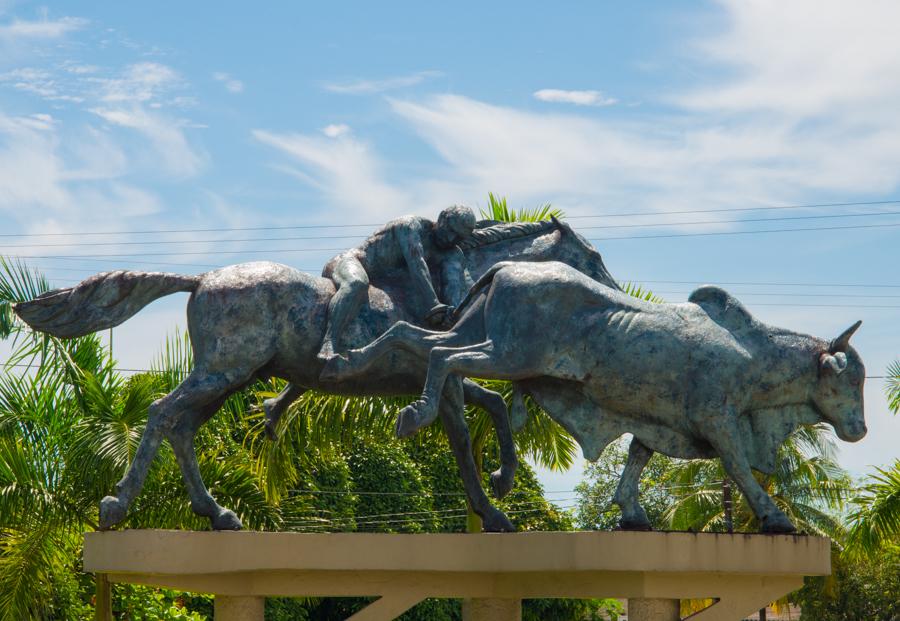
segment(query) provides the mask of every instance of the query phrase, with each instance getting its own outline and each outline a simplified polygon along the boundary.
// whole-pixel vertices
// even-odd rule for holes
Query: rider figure
[[[438,253],[453,249],[461,241],[470,236],[475,227],[475,216],[470,208],[462,206],[451,206],[441,212],[436,223],[418,216],[406,216],[390,222],[360,245],[332,259],[324,268],[323,275],[334,282],[336,291],[329,304],[326,331],[318,357],[325,362],[336,355],[336,343],[347,324],[359,311],[367,297],[370,278],[398,268],[406,267],[414,292],[431,308],[422,319],[430,325],[437,327],[448,317],[452,307],[440,301],[433,285],[427,261]]]

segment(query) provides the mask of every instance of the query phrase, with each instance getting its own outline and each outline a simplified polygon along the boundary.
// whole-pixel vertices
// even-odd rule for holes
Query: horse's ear
[[[559,229],[563,231],[569,230],[569,227],[558,219],[555,215],[551,214],[550,217],[552,223]]]

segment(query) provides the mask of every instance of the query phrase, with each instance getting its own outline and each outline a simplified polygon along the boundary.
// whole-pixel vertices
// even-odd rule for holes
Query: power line
[[[665,234],[641,236],[633,236],[590,238],[589,241],[603,241],[649,239],[692,237],[700,237],[778,233],[821,231],[861,229],[888,228],[900,226],[900,223],[881,223],[883,224],[838,226],[828,227],[811,227],[746,231],[703,232],[699,233]]]
[[[327,247],[325,248],[300,248],[236,250],[183,251],[169,252],[154,252],[76,255],[9,255],[9,256],[22,259],[40,258],[49,259],[76,259],[121,258],[158,256],[225,255],[260,254],[308,252],[343,252],[347,248],[339,247]],[[871,229],[899,227],[900,223],[883,223],[867,225],[853,225],[826,227],[809,227],[747,231],[734,231],[670,234],[639,236],[629,236],[590,238],[589,242],[606,241],[691,237],[729,236],[797,232],[805,232],[862,229]]]
[[[363,234],[355,235],[329,235],[274,237],[195,239],[102,242],[41,243],[0,246],[8,249],[64,247],[93,247],[188,244],[215,243],[215,244],[284,241],[332,240],[343,239],[356,239],[365,238]],[[883,211],[879,212],[856,214],[837,214],[730,220],[713,220],[681,222],[642,223],[618,225],[597,225],[580,227],[579,230],[634,228],[657,228],[661,227],[718,224],[740,224],[752,222],[766,222],[819,219],[852,218],[900,215],[900,211]]]
[[[319,229],[328,228],[379,227],[385,223],[361,223],[353,224],[288,225],[255,227],[215,227],[197,228],[132,230],[53,233],[12,233],[0,234],[0,237],[63,237],[67,236],[108,235],[164,234],[177,233],[254,231]],[[865,206],[900,204],[900,198],[891,200],[838,202],[828,203],[730,208],[694,210],[652,211],[568,216],[567,219],[655,216],[756,211]]]

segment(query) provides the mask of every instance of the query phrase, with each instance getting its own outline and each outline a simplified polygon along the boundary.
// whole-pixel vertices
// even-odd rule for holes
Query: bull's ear
[[[847,352],[849,347],[849,340],[851,337],[860,326],[862,322],[860,320],[856,322],[842,333],[830,343],[829,350],[832,353],[843,352]]]
[[[846,354],[842,352],[838,352],[834,354],[824,353],[820,355],[820,369],[824,372],[831,372],[838,375],[846,369],[848,363]]]

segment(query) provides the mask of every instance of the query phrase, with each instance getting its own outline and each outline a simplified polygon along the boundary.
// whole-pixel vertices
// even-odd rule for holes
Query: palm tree
[[[117,371],[108,350],[96,335],[64,341],[32,332],[11,313],[10,303],[35,297],[49,288],[45,279],[21,264],[0,260],[0,336],[12,340],[13,352],[0,373],[0,589],[0,620],[64,616],[58,593],[71,592],[84,531],[97,529],[98,499],[110,491],[134,455],[151,401],[171,389],[179,369],[125,377]],[[253,528],[277,528],[280,523],[280,512],[266,501],[251,467],[251,458],[232,434],[212,427],[198,443],[200,466],[220,497],[230,502]],[[180,475],[171,451],[162,451],[127,525],[179,528],[206,526],[193,515],[179,484]],[[105,588],[98,580],[98,601],[102,601]]]
[[[862,493],[852,500],[855,510],[847,517],[850,525],[847,550],[848,555],[853,556],[874,553],[886,545],[900,543],[900,458],[888,468],[876,468],[876,472],[868,476],[862,487]],[[886,391],[889,407],[894,414],[900,413],[900,360],[896,360],[888,368]]]

